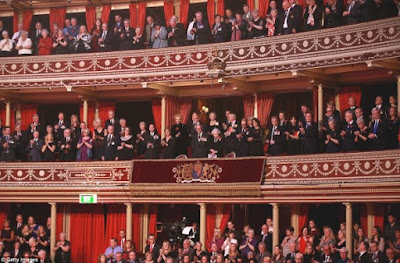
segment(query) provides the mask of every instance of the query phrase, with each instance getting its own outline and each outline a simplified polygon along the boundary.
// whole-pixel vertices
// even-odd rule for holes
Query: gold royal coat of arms
[[[215,183],[218,178],[220,173],[222,172],[222,168],[215,164],[204,163],[197,161],[194,163],[179,164],[171,170],[174,174],[174,177],[177,183],[190,183],[194,182],[207,183]]]

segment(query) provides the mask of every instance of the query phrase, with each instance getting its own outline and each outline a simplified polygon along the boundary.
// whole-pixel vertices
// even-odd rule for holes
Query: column
[[[259,10],[259,0],[254,0],[254,7]]]
[[[341,111],[340,102],[339,96],[340,90],[339,88],[335,88],[334,90],[335,98],[335,106],[336,110],[340,111],[339,112]],[[342,106],[343,108],[343,105]]]
[[[142,241],[140,245],[141,249],[144,254],[145,251],[145,245],[148,237],[149,223],[149,213],[150,205],[148,204],[144,204],[143,208],[142,219],[142,237],[141,239]]]
[[[164,132],[166,128],[166,102],[165,95],[164,95],[161,100],[161,129],[160,134],[161,132],[161,138],[163,139],[165,136]]]
[[[174,14],[178,17],[179,21],[182,21],[180,17],[179,18],[180,14],[180,2],[178,1],[174,1]]]
[[[95,114],[94,118],[97,119],[99,118],[99,103],[100,102],[96,101],[95,106]],[[101,120],[104,121],[106,120]]]
[[[297,204],[292,204],[291,207],[291,224],[293,227],[295,231],[294,234],[295,237],[297,237],[299,232],[299,205]]]
[[[244,213],[245,219],[244,217],[245,223],[245,225],[248,225],[249,209],[248,204],[244,204]]]
[[[101,20],[102,16],[102,10],[101,6],[96,6],[96,19],[100,18]]]
[[[56,203],[49,203],[51,207],[51,230],[52,228],[50,239],[50,248],[53,248],[55,246],[56,242],[56,222],[56,218],[57,210]],[[54,249],[51,249],[50,252],[50,257],[52,261],[54,261],[55,253],[53,250]]]
[[[88,119],[88,103],[87,99],[84,99],[83,102],[83,122],[84,122],[88,125],[87,121]]]
[[[279,204],[275,203],[271,203],[272,207],[272,212],[273,216],[272,221],[273,219],[273,247],[275,247],[277,245],[279,245]]]
[[[352,204],[350,203],[342,203],[345,205],[346,213],[346,247],[348,250],[348,255],[350,259],[352,256],[352,233],[353,228],[352,217]]]
[[[203,245],[204,248],[206,245],[206,205],[205,203],[201,203],[199,204],[200,208],[200,241]]]
[[[5,126],[10,126],[11,124],[11,105],[9,101],[7,101],[5,102],[6,106],[5,104],[6,115]]]
[[[368,203],[366,204],[367,214],[367,226],[366,233],[364,233],[366,237],[368,237],[370,240],[372,233],[372,229],[374,225],[374,214],[375,216],[374,205],[372,203]]]
[[[127,240],[132,240],[132,204],[130,203],[125,203],[126,207],[126,236]]]
[[[400,103],[400,75],[398,75],[397,78],[397,105],[398,105],[397,109],[399,114],[400,114],[400,105],[399,107]]]
[[[17,104],[16,107],[16,120],[21,119],[21,104]]]
[[[318,87],[318,128],[320,129],[322,128],[323,112],[323,88],[322,84],[319,84]]]
[[[258,118],[258,108],[257,97],[257,93],[254,93],[254,116],[252,117]]]

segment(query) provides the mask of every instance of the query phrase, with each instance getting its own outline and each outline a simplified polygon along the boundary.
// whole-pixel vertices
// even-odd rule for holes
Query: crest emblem
[[[197,161],[194,163],[179,164],[171,170],[174,174],[174,177],[177,183],[190,183],[194,182],[207,183],[216,183],[216,181],[219,177],[219,175],[222,171],[222,168],[215,164],[204,163]]]

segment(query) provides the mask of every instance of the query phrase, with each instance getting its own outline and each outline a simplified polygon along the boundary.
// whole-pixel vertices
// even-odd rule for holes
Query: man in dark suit
[[[367,126],[369,123],[369,119],[365,114],[364,116],[363,109],[361,107],[357,107],[359,108],[356,108],[354,112],[355,116],[355,120],[358,121],[360,119],[362,119]]]
[[[387,109],[383,104],[383,98],[381,96],[377,96],[375,100],[375,108],[380,110],[380,118],[385,121],[386,120],[388,119],[388,113]]]
[[[206,44],[210,43],[210,32],[211,34],[210,26],[207,20],[203,18],[203,14],[199,11],[195,13],[196,19],[194,23],[193,28],[191,32],[192,35],[195,35],[195,44]]]
[[[3,136],[1,139],[0,143],[2,146],[0,157],[1,162],[2,161],[9,162],[14,162],[16,159],[16,143],[13,136],[11,136],[11,128],[7,126],[3,128]]]
[[[264,224],[261,229],[261,234],[258,240],[261,245],[261,243],[265,244],[266,247],[266,251],[271,252],[272,250],[272,244],[273,246],[272,239],[272,234],[273,233],[269,232],[269,228],[268,225]]]
[[[325,9],[325,27],[328,28],[333,28],[341,25],[342,15],[342,5],[337,3],[337,0],[328,0]]]
[[[118,131],[120,130],[119,121],[119,120],[115,118],[115,114],[112,110],[108,112],[108,118],[110,119],[106,120],[105,124],[105,128],[108,129],[108,126],[113,125],[114,127],[114,131]]]
[[[13,136],[16,143],[16,156],[17,160],[24,161],[22,162],[26,161],[26,148],[28,144],[28,140],[27,135],[25,131],[22,131],[21,126],[22,125],[18,124],[16,125],[15,126],[15,131],[13,132]]]
[[[386,256],[383,252],[379,250],[379,246],[378,242],[374,240],[375,241],[371,241],[370,246],[371,258],[372,262],[385,262],[386,260]]]
[[[331,247],[329,245],[325,245],[323,248],[322,254],[321,254],[319,262],[327,263],[331,263],[336,262],[338,258],[337,257],[334,253],[332,253]]]
[[[395,251],[392,249],[394,248],[387,248],[386,251],[386,256],[384,261],[382,262],[387,263],[395,263],[397,260],[397,256],[396,258]]]
[[[169,21],[169,26],[167,27],[168,37],[168,45],[171,47],[182,46],[186,45],[186,33],[182,24],[181,23],[177,23],[176,17],[172,17]]]
[[[345,152],[356,151],[357,149],[355,141],[355,133],[358,129],[358,127],[356,123],[353,118],[353,114],[352,111],[346,111],[345,114],[345,123],[340,134],[341,135],[343,139],[342,146],[342,151]]]
[[[236,119],[236,114],[230,112],[228,118],[229,122],[226,130],[224,133],[225,137],[225,141],[224,154],[226,155],[236,150],[236,143],[237,139],[236,135],[238,134],[238,129],[240,129]]]
[[[133,49],[133,38],[135,35],[135,31],[134,29],[130,27],[130,23],[129,19],[124,19],[123,23],[123,27],[121,32],[119,36],[119,41],[120,47],[119,45],[119,50],[129,50]]]
[[[154,24],[154,18],[151,16],[147,16],[146,19],[146,23],[147,23],[145,27],[145,35],[146,39],[145,41],[147,45],[148,48],[152,48],[153,44],[151,40],[152,28],[153,30]]]
[[[219,15],[216,15],[215,18],[215,22],[212,26],[212,30],[211,31],[213,38],[213,42],[215,43],[219,43],[226,42],[228,31],[227,23],[226,25],[223,20],[223,19],[224,18]]]
[[[300,107],[301,113],[298,117],[297,119],[299,123],[302,123],[304,127],[305,121],[305,117],[308,112],[310,112],[310,111],[307,105],[305,104],[301,104]]]
[[[186,125],[182,123],[181,115],[178,114],[174,116],[175,123],[171,128],[171,134],[175,139],[175,155],[177,156],[183,154],[187,155],[187,149],[188,129]]]
[[[66,162],[75,161],[77,156],[77,140],[71,136],[71,130],[68,128],[64,130],[64,136],[61,141],[60,144],[61,153],[60,154],[60,160]]]
[[[189,239],[185,239],[183,242],[183,252],[182,257],[186,255],[188,255],[190,258],[190,262],[192,262],[194,257],[195,251],[194,249],[190,247],[190,241]]]
[[[30,32],[29,37],[31,39],[32,43],[32,49],[35,55],[36,54],[37,56],[38,50],[38,46],[40,38],[42,38],[42,34],[41,32],[43,28],[41,23],[39,22],[38,21],[35,25],[35,29],[34,30]]]
[[[148,238],[148,244],[145,248],[145,253],[149,252],[153,255],[153,259],[157,259],[159,257],[159,253],[161,248],[161,245],[157,244],[155,238],[154,234],[150,234]]]
[[[273,156],[276,156],[284,153],[285,151],[285,147],[286,137],[284,128],[280,127],[278,123],[278,119],[275,115],[271,118],[271,122],[272,126],[270,131],[267,137],[266,143],[269,144],[268,149],[268,153]]]
[[[28,157],[28,161],[31,162],[40,162],[42,153],[41,150],[44,144],[43,140],[39,138],[39,131],[37,130],[36,129],[33,133],[33,137],[30,141],[27,147]]]
[[[237,157],[244,157],[249,155],[250,147],[250,145],[247,139],[249,136],[249,129],[247,125],[247,121],[244,117],[241,121],[241,126],[238,130],[237,135],[236,133],[235,152]]]
[[[348,25],[356,24],[360,22],[361,14],[361,5],[358,1],[354,0],[348,0],[347,2],[348,6],[346,10],[343,12],[343,16],[345,20],[345,23]]]
[[[369,139],[371,139],[372,147],[373,150],[382,150],[386,148],[387,126],[385,122],[381,119],[381,110],[375,107],[372,111],[372,120],[370,124],[370,129],[371,133],[368,136]]]
[[[322,124],[322,129],[324,132],[328,130],[329,128],[329,121],[334,120],[336,124],[338,124],[339,126],[340,120],[337,116],[334,115],[333,108],[331,107],[327,107],[326,110],[325,116],[324,116]]]
[[[113,50],[119,50],[120,44],[120,37],[122,30],[123,27],[122,18],[120,15],[116,15],[115,18],[115,23],[113,29],[112,46]]]
[[[313,154],[318,152],[318,128],[317,123],[313,122],[312,119],[312,114],[308,112],[305,116],[305,124],[300,126],[300,131],[302,139],[302,153],[307,154]]]
[[[282,5],[284,12],[280,19],[279,20],[277,27],[278,31],[278,35],[285,35],[300,32],[300,28],[302,23],[302,8],[298,5],[296,4],[294,0],[289,0],[291,1],[283,1]]]
[[[22,227],[24,224],[23,220],[23,216],[21,214],[17,214],[15,221],[15,225],[14,232],[16,237],[21,237],[22,235]]]
[[[39,115],[38,114],[34,114],[32,118],[32,122],[29,125],[29,127],[27,131],[27,135],[29,140],[33,138],[33,135],[34,131],[38,131],[39,132],[39,136],[41,139],[44,135],[44,128],[40,123],[39,119]]]
[[[56,142],[61,142],[61,141],[63,138],[65,129],[68,128],[68,124],[67,123],[64,119],[64,114],[63,112],[59,112],[58,115],[58,120],[56,124],[54,126],[54,131],[56,135],[56,138],[53,138],[58,141]]]
[[[98,50],[101,52],[103,52],[112,51],[113,33],[109,31],[107,23],[103,23],[102,26],[102,32],[98,40],[100,49]]]
[[[119,136],[114,135],[114,124],[113,126],[112,124],[107,126],[107,135],[104,139],[103,144],[103,153],[102,160],[105,161],[117,161],[118,159],[118,152],[117,148],[119,145]]]
[[[290,249],[289,255],[288,253],[285,259],[285,262],[288,263],[288,261],[292,263],[296,263],[295,261],[295,257],[298,252],[296,247],[296,243],[294,242],[289,242],[289,251]]]
[[[361,7],[360,20],[362,22],[368,22],[376,19],[377,16],[376,11],[377,8],[376,4],[374,0],[360,0]]]
[[[195,128],[197,130],[196,131],[192,138],[192,157],[195,158],[206,158],[208,153],[208,135],[203,130],[201,125],[197,124]]]
[[[360,243],[358,249],[357,248],[358,252],[355,256],[354,254],[354,261],[357,263],[372,263],[370,255],[368,253],[369,243],[366,241],[364,241]]]

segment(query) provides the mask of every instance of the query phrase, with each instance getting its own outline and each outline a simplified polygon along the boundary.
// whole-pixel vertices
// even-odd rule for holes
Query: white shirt
[[[32,47],[32,42],[30,38],[28,38],[25,40],[24,41],[21,37],[18,41],[17,46],[18,46],[22,47],[18,50],[18,53],[19,55],[23,55],[32,54],[32,48],[25,48],[25,47],[30,46]]]
[[[193,21],[188,25],[187,34],[187,40],[191,41],[195,39],[195,35],[192,35],[191,32],[193,28],[195,22]]]
[[[1,48],[4,44],[4,47],[0,49],[2,50],[0,51],[10,52],[11,52],[11,51],[13,47],[13,43],[11,39],[2,39],[0,42],[0,46]]]
[[[14,33],[12,37],[12,42],[13,40],[14,44],[16,44],[20,38],[21,34],[21,31],[18,31]]]
[[[291,8],[291,7],[286,11],[285,12],[285,18],[283,26],[284,29],[287,29],[288,28],[288,24],[287,21]]]

